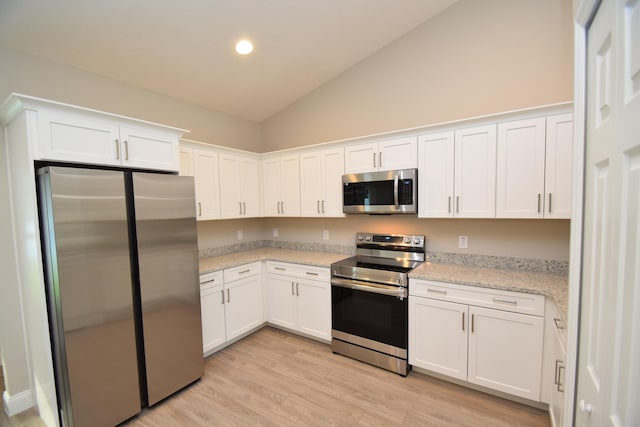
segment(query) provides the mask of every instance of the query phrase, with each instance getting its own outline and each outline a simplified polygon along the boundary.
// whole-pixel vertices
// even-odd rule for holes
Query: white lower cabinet
[[[544,300],[542,296],[412,279],[410,283],[409,312],[409,361],[413,366],[495,390],[539,402],[541,384],[544,318]]]
[[[201,305],[203,344],[203,354],[208,355],[225,343],[243,335],[262,325],[264,321],[261,263],[257,262],[216,272],[200,275],[201,291]]]
[[[555,324],[553,354],[553,382],[551,392],[551,400],[549,406],[550,418],[552,427],[561,427],[563,424],[563,419],[565,372],[566,344],[566,338],[564,332],[564,323],[557,315],[554,319]]]
[[[268,319],[269,323],[329,342],[331,338],[331,295],[329,269],[295,264],[268,261],[267,267]]]

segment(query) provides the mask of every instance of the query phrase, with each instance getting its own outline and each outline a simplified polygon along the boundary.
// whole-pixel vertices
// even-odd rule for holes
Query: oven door
[[[390,286],[347,279],[333,278],[331,290],[332,294],[332,332],[333,338],[337,339],[398,357],[406,358],[408,335],[408,309],[407,288]]]

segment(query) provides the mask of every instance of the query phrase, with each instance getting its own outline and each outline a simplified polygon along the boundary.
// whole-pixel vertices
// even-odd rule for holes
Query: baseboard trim
[[[10,396],[8,392],[5,390],[2,397],[3,399],[3,408],[8,417],[11,417],[15,415],[33,407],[34,403],[33,395],[31,390],[26,390],[22,392]]]

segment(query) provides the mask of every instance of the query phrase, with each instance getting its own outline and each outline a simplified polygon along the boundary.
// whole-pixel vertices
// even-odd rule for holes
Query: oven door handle
[[[399,176],[396,174],[394,177],[394,203],[396,208],[399,208]]]
[[[337,278],[332,278],[331,283],[334,286],[358,290],[390,296],[403,297],[407,297],[408,295],[407,289],[403,287],[390,286],[354,280],[348,280]]]

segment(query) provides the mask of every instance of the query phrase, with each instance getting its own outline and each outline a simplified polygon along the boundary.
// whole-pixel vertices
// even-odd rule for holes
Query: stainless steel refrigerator
[[[60,418],[63,425],[79,427],[116,425],[203,376],[203,363],[197,243],[193,178],[163,174],[50,166],[38,170],[38,193],[50,328]]]

